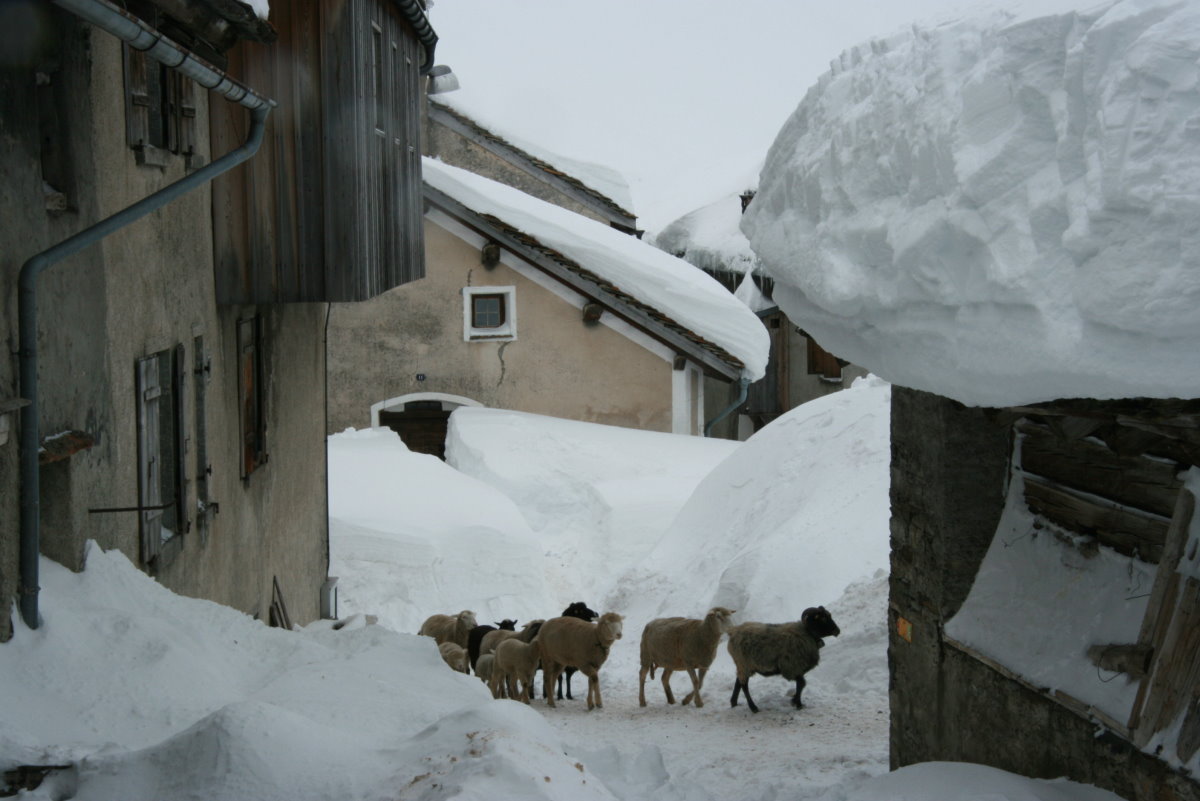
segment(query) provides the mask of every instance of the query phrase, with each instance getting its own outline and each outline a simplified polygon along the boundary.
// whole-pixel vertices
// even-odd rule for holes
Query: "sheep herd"
[[[543,675],[543,694],[550,708],[563,698],[564,677],[567,699],[571,699],[571,676],[578,671],[588,678],[587,709],[602,708],[599,674],[613,643],[622,637],[623,616],[613,612],[598,614],[581,601],[570,604],[559,617],[529,621],[517,632],[515,620],[502,620],[493,625],[478,625],[474,611],[464,610],[456,615],[434,614],[423,623],[418,633],[435,639],[444,662],[456,671],[475,675],[486,682],[494,697],[530,702],[536,697],[535,674],[540,669]],[[656,669],[662,671],[661,680],[668,704],[676,703],[668,680],[673,672],[686,670],[693,687],[680,703],[703,707],[701,688],[722,636],[728,634],[727,647],[737,671],[730,704],[735,707],[742,692],[752,713],[759,711],[749,692],[748,679],[753,675],[780,676],[797,684],[791,704],[802,709],[801,694],[806,683],[803,675],[817,665],[825,637],[840,635],[840,630],[824,606],[806,608],[799,621],[774,624],[755,622],[732,624],[733,610],[714,606],[703,619],[675,617],[652,619],[643,629],[640,646],[639,704],[646,707],[645,685],[647,673],[653,681]]]

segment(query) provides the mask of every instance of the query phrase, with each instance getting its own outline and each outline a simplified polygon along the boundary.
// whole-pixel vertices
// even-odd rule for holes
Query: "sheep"
[[[438,645],[447,642],[453,642],[465,649],[468,644],[469,631],[477,625],[474,612],[465,609],[456,616],[437,614],[431,615],[420,627],[418,634],[433,637]]]
[[[507,697],[529,704],[534,692],[533,688],[534,676],[539,664],[540,652],[539,638],[535,638],[532,642],[527,643],[515,638],[508,638],[498,644],[493,655],[494,663],[489,685],[494,697],[501,698],[501,683],[507,687]],[[520,685],[520,694],[516,693],[518,681]]]
[[[724,607],[713,607],[703,620],[675,617],[651,620],[644,628],[641,640],[641,661],[639,697],[640,706],[646,706],[645,683],[647,671],[653,680],[655,667],[663,668],[662,681],[668,704],[676,703],[668,680],[674,670],[686,670],[692,682],[692,691],[682,700],[681,706],[693,701],[696,708],[704,707],[700,692],[706,674],[715,657],[718,644],[723,634],[730,626],[730,619],[734,612]]]
[[[478,625],[471,629],[468,635],[467,649],[469,662],[472,670],[474,670],[480,653],[480,646],[485,633],[499,629],[510,631],[514,631],[517,620],[505,619],[497,622],[494,626],[484,625]]]
[[[467,653],[463,648],[455,643],[449,642],[439,644],[438,648],[443,660],[452,668],[457,671],[470,674],[467,665]]]
[[[600,616],[598,623],[592,624],[573,617],[556,617],[544,623],[538,636],[544,675],[544,690],[548,705],[553,708],[555,704],[551,689],[563,669],[568,666],[573,666],[588,676],[588,709],[601,708],[602,704],[598,675],[599,669],[606,660],[612,643],[622,637],[623,616],[611,611]]]
[[[474,670],[477,677],[490,686],[490,678],[492,674],[494,665],[494,654],[481,654],[476,662]]]
[[[817,665],[824,637],[840,635],[840,630],[827,610],[822,606],[804,610],[800,621],[780,624],[746,623],[730,628],[727,648],[734,661],[737,673],[730,706],[737,706],[739,693],[744,690],[748,706],[755,714],[758,710],[749,693],[748,678],[755,674],[769,676],[780,675],[789,680],[796,680],[796,689],[792,702],[795,708],[802,709],[801,693],[806,683],[803,675]]]
[[[499,643],[510,638],[516,638],[527,643],[537,636],[539,629],[545,621],[541,619],[536,619],[525,624],[520,632],[511,631],[506,629],[499,629],[491,631],[485,633],[480,642],[480,655],[494,652]]]
[[[589,622],[596,620],[599,614],[588,608],[584,602],[578,601],[570,604],[561,614],[565,617],[574,617]],[[566,699],[573,700],[571,692],[571,678],[577,670],[573,667],[567,667],[565,671]],[[563,700],[563,677],[561,674],[557,682],[557,700]]]

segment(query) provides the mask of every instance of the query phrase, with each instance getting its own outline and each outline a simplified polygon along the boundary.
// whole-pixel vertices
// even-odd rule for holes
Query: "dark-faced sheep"
[[[769,676],[779,675],[797,683],[792,703],[797,709],[803,708],[801,694],[806,683],[803,675],[819,663],[819,649],[824,646],[823,637],[840,635],[840,630],[827,610],[822,606],[804,610],[800,621],[780,624],[746,623],[731,628],[729,632],[728,650],[734,661],[737,673],[730,706],[737,706],[740,691],[744,691],[748,706],[755,713],[759,710],[751,698],[747,680],[754,674]]]
[[[730,619],[734,612],[724,607],[713,607],[703,620],[679,617],[661,618],[650,621],[644,628],[640,644],[641,666],[639,680],[639,704],[646,707],[645,684],[647,672],[653,680],[655,667],[663,669],[662,682],[668,704],[676,703],[668,680],[673,671],[686,670],[692,682],[692,692],[682,699],[681,706],[693,701],[697,708],[704,706],[700,692],[706,672],[714,659],[721,636],[730,626]]]
[[[474,611],[464,610],[455,616],[440,614],[431,615],[421,626],[417,634],[433,637],[438,645],[447,642],[453,642],[466,650],[470,630],[477,625]]]
[[[622,636],[623,616],[610,612],[600,616],[598,623],[593,624],[573,617],[559,617],[546,621],[538,635],[544,676],[544,689],[548,705],[553,708],[555,704],[551,690],[560,673],[568,666],[573,667],[588,676],[588,688],[587,701],[589,710],[602,707],[598,675],[599,670],[606,660],[613,642]]]
[[[490,631],[501,630],[514,631],[517,620],[505,619],[494,624],[496,625],[478,625],[471,629],[468,635],[467,650],[470,667],[475,670],[477,661],[480,654],[480,648],[483,637]]]
[[[596,620],[599,615],[595,611],[588,608],[584,602],[578,601],[570,604],[562,613],[562,617],[574,617],[589,622]],[[566,696],[567,700],[573,700],[571,692],[571,678],[577,670],[572,667],[568,667],[563,675],[559,676],[557,683],[557,700],[564,700],[563,687],[565,674]]]

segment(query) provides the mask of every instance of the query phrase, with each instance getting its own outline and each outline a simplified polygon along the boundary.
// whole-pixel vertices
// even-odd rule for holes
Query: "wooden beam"
[[[1154,584],[1138,636],[1138,644],[1153,648],[1159,656],[1151,666],[1151,673],[1140,683],[1130,715],[1129,728],[1134,732],[1136,745],[1144,746],[1155,733],[1154,711],[1149,708],[1155,679],[1158,674],[1165,644],[1177,604],[1180,577],[1177,568],[1188,538],[1195,507],[1195,498],[1189,489],[1180,490],[1175,511],[1168,529]]]
[[[1119,454],[1097,441],[1084,439],[1071,440],[1057,435],[1053,424],[1041,425],[1026,420],[1018,423],[1016,429],[1021,435],[1021,466],[1024,471],[1048,479],[1053,483],[1110,499],[1123,505],[1145,510],[1168,519],[1173,513],[1181,483],[1177,465],[1162,460]]]
[[[1026,474],[1025,479],[1025,500],[1031,510],[1064,529],[1088,536],[1094,536],[1097,541],[1122,553],[1153,563],[1159,563],[1169,524],[1168,519],[1115,504],[1107,504],[1100,498],[1083,495],[1068,488],[1050,484],[1036,476]]]

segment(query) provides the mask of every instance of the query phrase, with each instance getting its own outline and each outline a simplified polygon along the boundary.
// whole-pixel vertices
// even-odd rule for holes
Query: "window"
[[[823,381],[840,382],[842,378],[842,369],[845,363],[820,347],[812,337],[807,336],[807,374],[812,375],[819,375]]]
[[[124,50],[124,65],[126,108],[126,128],[128,145],[136,152],[138,163],[165,167],[167,153],[189,156],[194,155],[196,107],[193,82],[174,70],[169,69],[143,52],[125,45]]]
[[[182,422],[183,354],[182,345],[138,360],[136,367],[139,510],[139,527],[142,562],[154,568],[160,568],[170,561],[181,546],[181,535],[187,530],[184,433]]]
[[[267,462],[264,386],[263,379],[264,374],[261,323],[261,317],[255,316],[238,320],[237,327],[239,405],[242,454],[242,478],[247,479],[259,467]]]
[[[464,339],[468,341],[489,340],[511,340],[516,338],[515,287],[468,287],[464,289]]]

